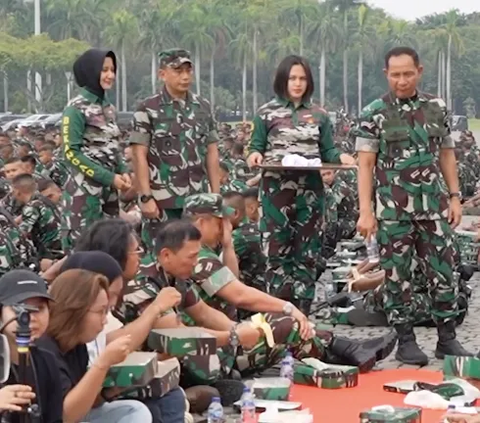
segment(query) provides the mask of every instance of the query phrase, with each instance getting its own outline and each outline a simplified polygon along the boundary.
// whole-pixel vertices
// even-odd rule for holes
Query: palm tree
[[[368,29],[366,25],[368,20],[369,12],[369,8],[362,4],[358,9],[358,30],[357,34],[359,45],[358,73],[358,112],[359,114],[363,107],[362,95],[363,81],[363,66],[364,54],[363,49],[365,48],[366,40],[368,33]]]
[[[316,6],[309,15],[309,22],[307,22],[307,30],[310,42],[314,45],[319,46],[320,50],[319,71],[319,91],[320,105],[323,107],[326,103],[325,89],[326,85],[326,56],[334,52],[341,38],[341,29],[337,17],[333,12],[329,4],[326,3]]]
[[[182,11],[183,15],[182,14],[183,19],[180,24],[181,30],[182,42],[194,51],[195,73],[195,81],[197,94],[200,94],[201,80],[201,57],[214,49],[215,41],[214,37],[209,32],[209,21],[213,17],[208,15],[204,4],[197,3],[193,3],[187,10],[186,12]]]
[[[452,79],[451,72],[451,65],[452,49],[454,48],[459,54],[463,54],[464,49],[464,45],[462,39],[458,30],[458,23],[460,17],[457,10],[452,10],[447,13],[446,18],[445,31],[448,38],[447,45],[446,70],[446,98],[447,108],[452,111],[452,100],[451,83]]]
[[[125,9],[121,9],[118,11],[113,13],[111,23],[107,27],[105,34],[106,39],[112,44],[117,46],[120,51],[120,66],[118,67],[117,74],[120,73],[121,83],[121,87],[122,111],[127,111],[128,100],[127,85],[126,47],[132,42],[134,42],[139,34],[137,18]],[[118,103],[118,95],[117,97],[117,105]]]
[[[299,50],[299,54],[303,57],[304,49],[304,41],[306,29],[306,20],[309,14],[313,12],[317,5],[315,1],[309,0],[288,0],[286,4],[281,9],[281,17],[287,25],[293,23],[294,26],[298,27]]]
[[[245,121],[247,117],[247,81],[248,59],[252,50],[251,39],[247,31],[246,24],[243,24],[236,29],[237,37],[229,43],[232,56],[233,62],[237,69],[241,69],[242,75],[242,119]]]
[[[175,3],[171,0],[150,0],[148,7],[142,8],[140,15],[141,46],[150,51],[151,73],[151,90],[154,95],[157,91],[158,52],[168,44],[172,43],[174,37],[176,20],[172,19],[176,10]]]
[[[342,33],[343,41],[343,85],[344,107],[345,112],[348,113],[348,64],[349,42],[348,15],[349,10],[365,2],[361,0],[330,0],[333,6],[342,14],[343,20],[343,35]]]
[[[223,2],[220,0],[206,0],[205,5],[206,11],[209,17],[208,28],[208,32],[214,42],[211,46],[210,57],[210,99],[212,114],[215,109],[215,58],[217,54],[224,51],[228,42],[231,37],[232,32],[227,21],[225,20],[226,15],[222,13],[222,6]]]

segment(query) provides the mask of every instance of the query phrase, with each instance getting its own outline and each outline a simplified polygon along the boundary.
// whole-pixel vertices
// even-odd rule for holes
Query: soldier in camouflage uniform
[[[65,251],[69,252],[83,229],[89,226],[95,221],[107,216],[117,216],[119,212],[118,190],[124,191],[131,187],[131,182],[127,168],[121,156],[119,140],[121,133],[117,125],[115,108],[108,101],[105,96],[105,90],[111,88],[115,79],[116,65],[116,58],[113,52],[94,49],[90,49],[77,59],[73,68],[76,81],[81,88],[79,95],[70,101],[63,113],[62,122],[63,149],[68,175],[63,198],[62,241]]]
[[[16,217],[21,213],[22,205],[17,202],[13,196],[11,188],[11,183],[15,177],[24,173],[25,173],[22,161],[16,157],[12,157],[6,161],[4,166],[5,180],[9,183],[8,188],[8,193],[2,198],[1,202],[1,206],[5,208],[7,212]]]
[[[261,234],[257,223],[249,220],[246,215],[245,201],[241,193],[233,192],[228,192],[223,195],[225,204],[235,210],[235,213],[231,216],[231,220],[233,229],[232,234],[233,244],[238,262],[240,280],[247,285],[255,288],[266,293],[265,277],[266,263],[266,257],[262,249],[261,240]]]
[[[263,234],[267,261],[266,283],[270,293],[280,298],[292,299],[307,315],[315,295],[316,260],[320,250],[320,236],[322,217],[324,208],[323,184],[318,171],[290,171],[280,172],[266,171],[263,175],[260,188],[263,213],[260,228]],[[323,162],[353,164],[354,160],[349,156],[343,155],[334,147],[331,122],[326,111],[311,102],[311,96],[314,90],[313,80],[309,66],[305,59],[297,56],[288,56],[279,66],[275,80],[274,87],[277,97],[260,108],[253,122],[254,128],[248,150],[248,163],[251,168],[262,164],[280,163],[285,155],[298,154],[307,158],[321,158]]]
[[[416,87],[423,70],[416,52],[411,48],[399,47],[388,52],[385,61],[387,78],[392,91],[365,107],[360,116],[358,126],[355,131],[357,137],[356,148],[359,153],[359,178],[360,215],[357,229],[367,239],[376,235],[380,249],[380,265],[385,271],[385,309],[399,336],[399,348],[395,357],[404,363],[422,365],[428,363],[428,357],[421,351],[416,342],[411,319],[412,297],[412,282],[411,263],[415,252],[422,272],[426,275],[432,300],[432,314],[437,324],[439,339],[435,354],[440,360],[446,355],[469,355],[456,339],[455,324],[458,291],[453,276],[454,254],[452,226],[459,225],[461,218],[461,209],[453,141],[450,135],[446,106],[443,100],[418,91]],[[372,209],[373,175],[375,170],[376,179],[376,218]],[[441,185],[442,173],[450,193],[450,203]]]
[[[242,193],[246,191],[248,187],[243,181],[235,178],[235,172],[230,172],[229,168],[224,161],[219,164],[220,170],[220,193],[224,194],[228,192],[237,192]]]
[[[37,185],[32,175],[24,174],[15,178],[13,182],[13,194],[17,201],[23,205],[19,229],[25,235],[30,237],[38,253],[40,259],[46,258],[51,259],[58,259],[64,256],[61,245],[60,222],[60,213],[55,204],[48,199],[39,194],[37,190]]]
[[[238,278],[238,264],[235,254],[231,255],[231,228],[226,217],[232,215],[233,211],[230,207],[222,205],[222,198],[215,194],[197,194],[186,199],[184,213],[201,232],[202,247],[198,255],[198,259],[190,279],[197,286],[201,299],[210,306],[221,311],[232,321],[237,320],[237,307],[254,312],[266,312],[265,319],[272,331],[275,341],[275,347],[268,344],[267,338],[263,338],[251,351],[245,351],[244,356],[238,358],[236,363],[242,374],[249,374],[269,367],[277,363],[283,356],[289,346],[298,359],[311,356],[324,360],[332,360],[330,353],[341,357],[350,364],[357,365],[363,370],[369,370],[378,357],[375,351],[382,351],[383,356],[392,351],[396,336],[392,335],[376,339],[371,348],[365,348],[363,344],[335,337],[332,333],[312,328],[305,315],[292,304],[271,296],[240,282]],[[223,263],[213,249],[221,243],[222,245]],[[215,227],[224,229],[215,231]]]
[[[185,197],[198,192],[219,192],[218,135],[214,118],[211,112],[211,106],[207,100],[189,91],[193,69],[189,51],[179,49],[172,49],[160,53],[160,76],[164,82],[161,92],[145,100],[138,106],[133,119],[133,131],[130,138],[136,179],[139,187],[140,205],[143,214],[142,239],[148,250],[152,250],[156,229],[160,223],[172,218],[180,218]]]

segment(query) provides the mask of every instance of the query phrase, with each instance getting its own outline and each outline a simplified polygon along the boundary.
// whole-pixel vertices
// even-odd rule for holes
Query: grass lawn
[[[474,131],[480,131],[480,119],[469,119],[469,130]]]

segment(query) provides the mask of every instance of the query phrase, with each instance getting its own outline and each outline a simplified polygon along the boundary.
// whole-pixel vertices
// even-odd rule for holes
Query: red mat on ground
[[[314,416],[314,423],[334,422],[339,423],[359,423],[359,413],[374,406],[384,405],[388,404],[394,406],[405,406],[403,402],[406,395],[397,393],[390,393],[383,390],[384,383],[406,380],[413,380],[438,383],[442,381],[443,377],[442,373],[424,370],[395,369],[393,370],[376,371],[359,375],[359,382],[358,387],[333,390],[323,389],[299,385],[294,385],[292,393],[292,401],[302,402],[304,408],[309,408]],[[422,423],[439,423],[444,412],[424,409],[422,413]]]

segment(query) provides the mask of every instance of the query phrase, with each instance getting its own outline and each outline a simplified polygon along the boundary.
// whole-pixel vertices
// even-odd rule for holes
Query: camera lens
[[[23,311],[19,314],[18,319],[18,321],[20,325],[25,326],[29,326],[30,320],[30,316],[28,311]]]

